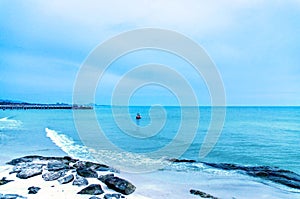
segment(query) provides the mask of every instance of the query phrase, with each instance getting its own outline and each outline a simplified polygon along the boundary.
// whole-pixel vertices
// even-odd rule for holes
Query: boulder
[[[18,173],[22,171],[24,169],[32,167],[36,167],[34,166],[38,165],[30,162],[28,163],[24,162],[20,162],[22,163],[19,163],[15,165],[14,166],[12,170],[9,174]],[[38,164],[42,166],[44,165]]]
[[[77,161],[73,166],[73,167],[83,169],[87,169],[89,168],[96,171],[106,171],[110,170],[110,167],[106,165],[97,163],[95,163],[87,161]]]
[[[33,187],[29,187],[28,190],[28,194],[36,194],[41,188],[40,187],[36,187],[32,186]]]
[[[100,184],[92,184],[87,187],[78,192],[77,194],[82,194],[95,195],[99,195],[104,193]]]
[[[196,161],[195,160],[185,159],[179,159],[173,158],[168,160],[171,162],[178,163],[195,163]]]
[[[109,178],[115,177],[114,176],[114,174],[108,174],[104,175],[101,175],[98,177],[98,181],[99,180],[104,183],[105,183],[105,181]]]
[[[88,185],[88,180],[85,178],[78,175],[77,175],[75,180],[73,181],[72,185],[79,186],[84,186]]]
[[[104,182],[108,187],[109,188],[114,190],[118,192],[123,194],[128,195],[134,192],[136,188],[133,184],[128,181],[124,179],[122,179],[118,177],[107,177]]]
[[[204,192],[197,190],[191,189],[190,192],[191,194],[200,196],[202,198],[216,199],[220,199]]]
[[[32,165],[27,165],[27,167],[21,169],[20,172],[18,172],[16,176],[21,179],[26,179],[34,176],[41,175],[42,173],[42,165],[34,164]]]
[[[61,161],[55,160],[51,160],[53,161],[49,161],[47,165],[47,170],[50,171],[56,171],[68,169],[70,168],[69,165]]]
[[[0,185],[3,185],[13,181],[14,180],[7,180],[6,177],[3,177],[0,181]]]
[[[60,171],[54,172],[56,171],[52,171],[50,172],[44,173],[42,176],[42,178],[46,181],[53,181],[59,179],[59,178],[64,176],[65,174],[65,172],[64,171]]]
[[[14,194],[0,194],[0,199],[26,199],[26,197],[20,196],[22,195]]]
[[[60,157],[47,157],[35,155],[29,155],[31,156],[26,156],[19,158],[14,159],[6,163],[7,164],[12,165],[16,165],[20,163],[27,163],[37,161],[42,162],[40,161],[44,161],[46,162],[54,160],[61,161],[67,164],[72,163],[70,162],[74,163],[78,161],[78,159],[74,159],[68,156]]]
[[[104,199],[118,199],[125,198],[123,195],[119,194],[105,194],[104,197]]]
[[[66,184],[74,180],[74,176],[75,175],[71,174],[67,176],[58,180],[59,183],[62,184]]]
[[[98,178],[98,175],[96,171],[90,168],[79,168],[77,169],[76,170],[77,174],[83,177],[90,178]]]

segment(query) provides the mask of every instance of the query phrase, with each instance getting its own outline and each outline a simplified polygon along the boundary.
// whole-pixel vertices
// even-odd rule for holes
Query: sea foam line
[[[51,139],[53,143],[70,156],[74,158],[78,158],[88,160],[93,160],[93,159],[90,154],[89,149],[85,146],[77,144],[73,141],[73,139],[63,134],[59,133],[54,130],[47,128],[45,128],[46,134],[47,137]]]

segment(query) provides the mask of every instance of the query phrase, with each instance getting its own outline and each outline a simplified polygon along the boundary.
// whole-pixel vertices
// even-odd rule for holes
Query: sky
[[[300,106],[300,0],[283,0],[265,1],[251,0],[207,1],[189,0],[185,1],[173,0],[160,1],[154,0],[104,1],[89,0],[85,1],[69,0],[36,1],[30,0],[0,0],[0,99],[20,100],[29,102],[50,103],[63,102],[72,103],[73,90],[77,75],[84,62],[93,50],[100,44],[121,33],[140,28],[156,28],[172,30],[184,35],[193,40],[203,48],[215,64],[223,81],[227,105],[277,105]],[[189,64],[172,54],[148,49],[124,55],[111,64],[98,84],[94,102],[98,104],[110,104],[114,87],[127,72],[140,65],[151,63],[157,63],[167,65],[183,75],[196,94],[200,105],[210,105],[211,101],[210,93],[201,76],[195,72]],[[153,84],[140,87],[128,100],[131,105],[149,105],[153,104],[172,105],[177,105],[180,97],[173,93],[168,88]],[[156,74],[162,78],[167,74]]]

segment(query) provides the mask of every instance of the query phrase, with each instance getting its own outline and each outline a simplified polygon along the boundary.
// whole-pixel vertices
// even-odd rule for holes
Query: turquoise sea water
[[[199,159],[199,152],[210,122],[211,112],[211,107],[200,107],[200,119],[193,117],[193,112],[199,107],[165,107],[166,119],[161,115],[149,115],[150,107],[118,107],[118,114],[113,115],[111,107],[101,106],[94,109],[97,115],[98,121],[105,135],[110,142],[124,151],[135,154],[146,154],[160,149],[173,141],[181,122],[192,123],[196,121],[199,125],[195,136],[192,142],[181,158],[190,159],[213,163],[233,163],[246,166],[272,166],[300,173],[300,107],[227,107],[225,124],[218,142],[210,153],[204,159]],[[79,158],[90,159],[87,149],[80,139],[82,132],[78,134],[73,117],[73,110],[6,110],[0,112],[0,144],[1,152],[0,159],[2,164],[11,159],[19,156],[32,154],[51,155],[68,155]],[[148,134],[142,129],[153,122],[165,120],[164,126],[155,134],[146,138],[135,138],[124,133],[115,123],[116,116],[121,120],[129,115],[132,119],[131,121],[137,128],[126,130]],[[76,110],[83,113],[87,125],[86,134],[93,130],[88,128],[91,115],[89,110]],[[191,114],[183,119],[181,118],[182,109],[187,109]],[[135,115],[138,111],[142,116],[142,120],[135,121]],[[172,158],[172,151],[168,154],[162,154],[168,158]],[[179,168],[187,171],[192,168],[187,167]],[[116,155],[107,153],[106,158]]]

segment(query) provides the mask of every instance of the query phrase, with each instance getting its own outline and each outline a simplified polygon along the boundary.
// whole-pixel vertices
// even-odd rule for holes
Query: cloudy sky
[[[138,0],[134,1],[102,1],[90,0],[84,1],[58,0],[44,1],[0,0],[0,99],[13,99],[32,102],[66,102],[71,103],[73,87],[78,71],[89,54],[100,44],[110,38],[123,32],[139,28],[159,28],[173,30],[190,38],[202,46],[216,65],[223,80],[228,105],[300,105],[300,0],[258,1],[254,0],[206,1],[191,0],[179,1]],[[202,79],[183,61],[167,53],[148,50],[127,55],[114,62],[99,83],[96,95],[95,102],[101,104],[110,104],[111,94],[115,85],[125,73],[141,64],[156,63],[167,65],[184,75],[198,97],[199,103],[209,105],[210,101],[209,94]],[[130,99],[130,103],[138,105],[157,103],[168,105],[177,104],[176,97],[163,87],[155,85],[148,85],[138,90]]]

